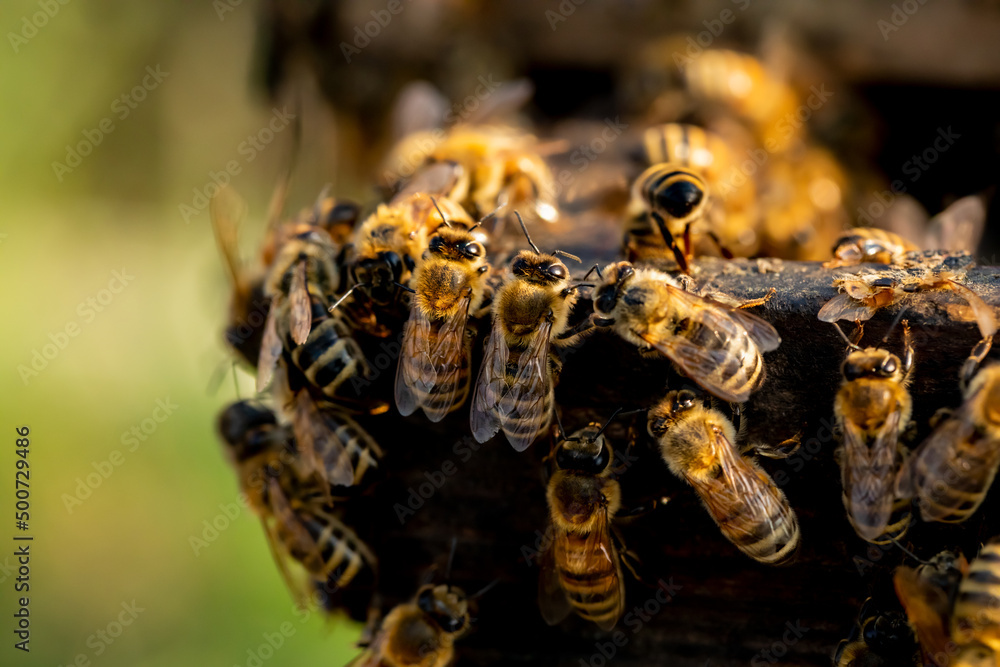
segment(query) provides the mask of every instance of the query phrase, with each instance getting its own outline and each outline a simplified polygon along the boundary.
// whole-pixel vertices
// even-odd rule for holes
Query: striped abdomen
[[[587,535],[567,532],[554,541],[554,559],[560,582],[572,607],[585,620],[592,621],[603,627],[613,626],[620,614],[624,596],[624,585],[617,554],[613,544],[604,545],[608,553],[603,552],[591,553],[587,551]]]
[[[685,318],[674,323],[674,334],[684,338],[697,347],[706,350],[706,355],[715,350],[725,350],[726,354],[715,367],[714,371],[696,380],[705,387],[717,387],[731,395],[747,395],[762,384],[766,376],[765,367],[761,353],[753,339],[736,322],[733,326],[739,329],[727,336],[722,332],[695,319]]]
[[[360,485],[366,475],[376,471],[383,454],[382,450],[372,437],[356,422],[345,414],[325,409],[323,416],[327,426],[336,438],[329,440],[325,440],[319,453],[322,460],[328,468],[337,464],[338,458],[343,452],[349,457],[354,473],[354,485]]]
[[[367,375],[369,367],[360,347],[351,335],[350,329],[337,312],[329,313],[324,299],[310,291],[310,304],[312,315],[311,329],[305,343],[296,346],[287,327],[287,318],[281,318],[281,334],[286,356],[314,387],[328,397],[335,397],[340,386],[352,377]]]
[[[418,379],[408,386],[418,404],[432,421],[440,421],[445,415],[462,407],[468,397],[470,384],[470,365],[472,337],[468,329],[460,333],[462,341],[460,346],[452,347],[453,354],[448,358],[439,351],[452,346],[447,345],[441,346],[441,333],[446,323],[443,319],[431,322],[425,339],[417,342],[418,347],[426,352],[416,356],[403,355],[399,362],[407,367],[403,370],[406,377]]]
[[[977,644],[995,652],[1000,650],[1000,543],[995,538],[984,546],[977,558],[970,564],[969,571],[960,584],[951,619],[951,639],[961,647],[959,658],[969,649],[975,650]]]
[[[902,498],[896,498],[892,500],[891,510],[886,524],[882,525],[882,519],[874,513],[870,512],[868,507],[852,504],[845,489],[842,499],[847,510],[847,518],[859,536],[871,543],[881,545],[888,544],[903,537],[909,528],[912,518],[909,500]],[[892,498],[893,491],[890,484],[885,493]]]
[[[917,501],[923,520],[956,523],[965,521],[979,508],[991,486],[1000,464],[1000,443],[974,431],[966,438],[955,432],[953,439],[943,432],[943,438],[927,443],[935,446],[922,447],[910,464]]]
[[[377,562],[375,556],[364,542],[351,529],[346,526],[326,507],[300,507],[296,512],[305,528],[316,543],[316,549],[305,553],[292,551],[291,555],[303,565],[317,581],[329,587],[343,588],[363,575],[365,579],[373,580]]]

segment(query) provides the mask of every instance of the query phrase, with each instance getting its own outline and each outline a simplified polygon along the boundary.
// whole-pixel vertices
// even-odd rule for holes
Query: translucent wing
[[[262,392],[270,382],[279,357],[283,348],[277,329],[277,322],[278,312],[281,308],[277,299],[273,299],[269,310],[261,343],[257,367],[257,378],[256,387],[258,392]]]
[[[550,545],[541,555],[539,564],[540,568],[539,577],[538,602],[540,612],[547,625],[555,625],[563,621],[572,612],[572,606],[559,580],[559,576],[554,557],[554,545]],[[565,535],[554,535],[554,541],[565,540]],[[551,525],[549,534],[553,534],[557,529]]]
[[[432,322],[425,315],[422,309],[414,306],[405,328],[401,359],[397,369],[395,393],[396,401],[401,414],[406,415],[411,414],[419,404],[431,422],[441,421],[451,410],[459,392],[453,391],[437,395],[433,407],[421,401],[421,397],[429,396],[435,387],[456,385],[463,365],[468,363],[468,351],[466,343],[466,326],[471,295],[467,295],[460,304],[457,315],[441,322]]]
[[[294,342],[298,345],[303,345],[307,340],[312,324],[312,315],[310,299],[306,284],[306,261],[300,261],[292,271],[291,284],[289,294],[290,317],[291,323],[291,335]]]
[[[329,497],[329,485],[342,486],[352,486],[354,482],[354,467],[349,454],[342,441],[331,428],[316,404],[306,391],[301,391],[296,395],[292,423],[293,431],[303,460],[310,469],[316,472],[325,483],[326,491]]]
[[[950,252],[963,252],[975,253],[984,231],[986,219],[986,207],[982,197],[975,195],[958,199],[929,222],[924,248],[928,250],[940,250]]]
[[[887,416],[885,422],[869,446],[859,427],[850,421],[844,422],[844,495],[848,499],[855,526],[861,536],[867,540],[877,539],[885,532],[892,509],[897,473],[897,440],[900,422],[900,412],[892,409]]]
[[[239,225],[246,215],[247,209],[246,203],[230,187],[223,187],[213,198],[210,205],[210,216],[217,243],[228,271],[231,283],[235,287],[240,288],[243,284],[243,269],[239,254],[238,241],[238,229]]]
[[[716,478],[692,477],[686,478],[702,500],[710,514],[723,531],[726,537],[738,545],[752,544],[755,548],[754,557],[763,560],[775,555],[786,545],[776,540],[769,544],[764,540],[759,527],[770,526],[770,534],[784,534],[784,528],[774,524],[773,519],[788,516],[792,511],[767,476],[743,458],[721,430],[711,429],[712,450],[719,465],[721,474]],[[737,515],[740,520],[732,520]]]
[[[967,287],[953,280],[949,280],[950,287],[961,295],[968,303],[972,309],[982,336],[985,337],[993,336],[997,331],[998,327],[998,322],[993,308],[989,305],[973,291]]]
[[[565,558],[562,564],[567,570],[574,572],[586,572],[592,570],[610,568],[610,575],[598,595],[582,597],[577,603],[583,605],[603,602],[613,597],[614,610],[605,621],[596,624],[603,630],[612,630],[624,609],[624,584],[622,579],[621,564],[611,536],[610,521],[606,507],[602,507],[597,510],[594,530],[587,536],[583,548],[573,548],[556,551],[557,564],[561,556]]]
[[[779,334],[770,323],[751,313],[738,309],[730,309],[728,314],[740,324],[747,332],[756,345],[760,352],[773,351],[779,347],[781,340]]]
[[[418,171],[391,200],[393,204],[398,203],[415,194],[436,195],[449,195],[463,174],[463,169],[461,165],[455,162],[446,161],[424,165]]]
[[[874,315],[875,310],[853,299],[846,294],[838,294],[823,305],[818,314],[818,320],[825,322],[835,322],[839,320],[858,321],[867,321]]]
[[[269,547],[281,574],[294,598],[297,603],[304,606],[312,596],[311,578],[303,576],[294,576],[293,569],[301,573],[301,567],[290,567],[291,552],[306,553],[317,551],[317,545],[291,507],[285,494],[277,480],[272,477],[268,483],[268,493],[269,515],[262,516],[262,522]]]
[[[551,381],[547,367],[551,328],[551,322],[546,319],[540,325],[529,347],[518,356],[518,368],[507,396],[502,399],[499,415],[502,424],[509,419],[516,418],[530,424],[539,423],[545,419],[545,412],[550,403],[548,399],[551,391]],[[508,440],[516,451],[523,451],[531,445],[535,438],[535,432],[516,437],[506,433]]]
[[[919,575],[916,570],[905,566],[897,569],[893,578],[896,592],[921,647],[927,656],[938,656],[947,655],[946,650],[949,644],[949,634],[946,623],[946,616],[950,606],[947,593]]]
[[[500,428],[500,419],[498,413],[500,400],[508,391],[506,372],[509,355],[509,349],[498,324],[494,321],[490,336],[475,387],[470,415],[470,425],[473,436],[480,443],[486,442],[495,435]]]

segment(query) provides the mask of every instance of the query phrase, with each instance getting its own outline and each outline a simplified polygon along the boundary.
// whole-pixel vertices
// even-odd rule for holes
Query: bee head
[[[544,254],[523,250],[515,258],[511,265],[511,271],[514,275],[536,283],[552,284],[559,283],[569,278],[569,271],[563,262],[553,255]]]
[[[375,258],[369,257],[360,260],[352,269],[352,276],[356,284],[362,284],[367,285],[366,291],[371,299],[379,305],[386,305],[392,302],[398,293],[397,283],[401,283],[404,266],[409,266],[409,261],[405,264],[398,253],[390,250],[381,252]]]
[[[442,226],[436,231],[434,236],[429,240],[428,250],[432,254],[453,259],[462,259],[474,262],[485,257],[486,251],[485,246],[464,229],[446,227]]]
[[[904,614],[896,612],[874,615],[863,622],[862,635],[866,644],[871,648],[880,653],[904,655],[906,649],[914,644],[913,633]]]
[[[429,616],[447,633],[456,634],[466,630],[470,621],[468,601],[464,592],[456,586],[442,585],[433,586],[429,585],[422,588],[417,595],[417,605],[423,612]]]
[[[237,461],[244,461],[264,451],[271,443],[270,436],[277,423],[274,411],[257,402],[243,400],[230,405],[220,415],[218,421],[218,429],[227,446],[232,450]]]
[[[600,425],[596,424],[591,424],[585,428],[559,443],[556,452],[556,464],[560,469],[577,471],[596,475],[604,471],[609,465],[612,455],[611,449],[603,435],[599,435]],[[595,432],[599,434],[594,437]]]
[[[361,209],[358,204],[348,201],[339,202],[332,198],[325,198],[317,208],[317,213],[315,217],[315,224],[329,231],[341,225],[345,225],[353,228],[360,215]]]
[[[663,188],[656,191],[654,195],[654,205],[675,219],[683,220],[691,216],[705,199],[705,193],[703,188],[696,180],[685,178],[676,180]]]
[[[594,293],[594,303],[595,311],[604,317],[594,321],[599,325],[614,323],[608,317],[614,310],[626,289],[635,272],[633,266],[627,262],[620,262],[607,268],[604,273],[604,280]]]
[[[647,429],[651,436],[658,439],[664,435],[668,429],[674,425],[683,414],[702,402],[702,398],[694,391],[687,389],[669,392],[660,403],[650,409],[648,416]]]
[[[849,354],[842,365],[842,372],[844,377],[848,382],[864,378],[876,379],[880,378],[884,379],[897,378],[901,375],[902,364],[899,357],[885,350],[872,348],[857,350]]]

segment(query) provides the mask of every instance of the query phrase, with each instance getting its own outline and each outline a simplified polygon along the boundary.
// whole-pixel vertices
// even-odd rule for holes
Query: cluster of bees
[[[748,55],[710,49],[681,69],[682,114],[648,126],[642,138],[645,168],[632,179],[628,201],[617,216],[623,232],[622,260],[573,273],[564,260],[581,261],[566,251],[539,249],[530,233],[560,219],[560,205],[540,140],[510,126],[462,124],[429,136],[406,136],[387,159],[392,167],[419,158],[416,169],[391,169],[390,197],[365,218],[357,205],[321,194],[315,205],[283,221],[286,178],[277,189],[257,268],[240,263],[236,228],[245,210],[233,193],[223,190],[212,203],[212,221],[234,287],[227,342],[255,372],[262,400],[241,400],[222,410],[218,429],[288,584],[303,601],[318,597],[330,608],[342,589],[372,587],[378,575],[378,555],[342,520],[344,506],[375,480],[387,455],[354,417],[421,413],[432,423],[460,413],[480,444],[501,434],[518,453],[551,436],[547,501],[554,539],[542,558],[538,603],[543,619],[554,625],[573,613],[605,630],[615,627],[625,608],[623,565],[633,569],[613,519],[652,508],[624,509],[606,428],[621,412],[570,433],[563,431],[555,394],[566,350],[602,328],[635,345],[643,356],[666,357],[691,384],[666,390],[640,411],[668,469],[695,491],[724,537],[747,556],[770,566],[791,563],[802,540],[796,512],[754,455],[781,458],[796,451],[797,437],[776,445],[744,443],[733,419],[766,377],[764,356],[782,343],[776,328],[748,310],[763,307],[775,290],[747,302],[697,290],[699,255],[825,259],[830,268],[876,263],[884,266],[834,278],[841,292],[818,313],[821,321],[858,321],[833,407],[843,440],[839,456],[846,512],[859,537],[878,545],[899,540],[911,523],[914,500],[924,521],[964,521],[979,507],[1000,463],[1000,365],[981,368],[998,325],[991,308],[964,284],[959,251],[927,254],[890,231],[846,227],[843,171],[789,116],[800,104],[797,92]],[[900,437],[912,418],[908,389],[915,356],[905,320],[903,358],[882,347],[858,347],[864,320],[915,291],[955,290],[969,303],[983,336],[962,369],[965,402],[910,455]],[[469,630],[476,598],[448,583],[427,586],[376,622],[357,665],[449,665],[454,659],[454,642]],[[978,605],[998,600],[992,584],[1000,555],[989,548],[969,568],[954,557],[954,586],[946,591],[933,568],[896,575],[911,584],[903,603],[924,649],[933,653],[942,632],[965,651],[1000,651],[1000,622],[966,623]],[[371,380],[370,342],[398,336],[401,344],[390,401]],[[838,665],[876,664],[866,615]],[[961,199],[933,224],[975,231],[976,202]],[[757,150],[768,158],[751,174],[738,157]],[[261,302],[268,312],[262,327],[244,325]],[[475,370],[473,346],[485,339],[482,361]]]

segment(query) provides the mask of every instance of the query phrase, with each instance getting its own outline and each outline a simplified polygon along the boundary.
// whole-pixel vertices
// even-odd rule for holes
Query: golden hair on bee
[[[412,281],[414,291],[409,318],[403,332],[402,351],[397,369],[394,394],[398,411],[405,416],[420,408],[433,423],[463,405],[469,390],[470,359],[473,334],[468,325],[469,317],[478,315],[486,293],[489,267],[486,261],[486,247],[470,226],[448,220],[441,212],[445,224],[438,228],[428,243],[428,248],[415,270]]]
[[[719,398],[731,402],[746,402],[751,392],[760,386],[765,377],[762,353],[776,349],[781,342],[777,331],[761,318],[713,299],[698,296],[678,286],[670,275],[651,269],[637,268],[625,261],[607,266],[603,273],[603,279],[594,292],[594,324],[609,327],[625,340],[644,350],[654,350],[670,359],[682,373]],[[767,296],[744,305],[757,305],[771,297],[773,290]]]
[[[761,562],[776,565],[786,564],[794,558],[800,542],[800,536],[797,518],[785,495],[766,472],[753,460],[742,455],[736,448],[736,433],[731,421],[718,410],[707,406],[690,389],[670,392],[649,411],[647,427],[650,435],[658,441],[663,459],[673,474],[685,481],[695,490],[709,514],[719,527],[724,537],[745,554]]]
[[[567,330],[569,315],[577,298],[576,285],[571,285],[569,270],[557,256],[560,251],[549,254],[540,252],[530,239],[523,221],[517,213],[518,219],[533,250],[520,250],[505,274],[505,281],[496,294],[493,303],[492,327],[473,397],[470,424],[473,435],[479,442],[485,442],[502,429],[509,442],[517,451],[523,451],[540,435],[547,430],[551,422],[554,397],[554,361],[550,356],[550,345],[566,345],[574,338],[559,338]]]

